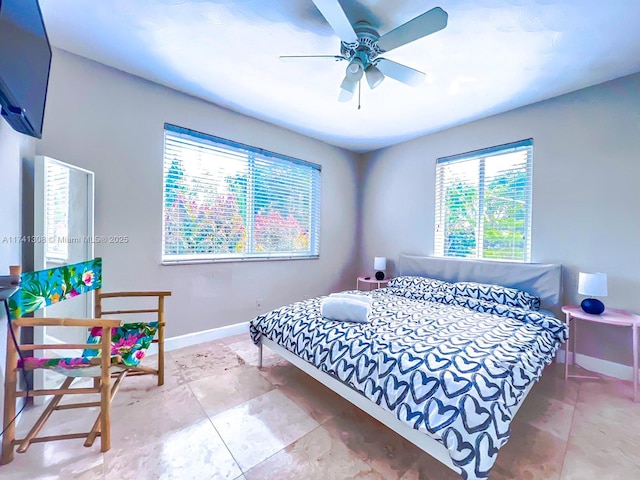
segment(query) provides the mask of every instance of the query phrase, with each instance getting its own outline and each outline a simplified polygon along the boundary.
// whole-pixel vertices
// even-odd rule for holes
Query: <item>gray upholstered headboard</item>
[[[544,264],[475,260],[466,259],[417,256],[400,254],[398,269],[400,275],[413,275],[433,278],[450,282],[467,281],[482,283],[496,284],[519,289],[541,297],[542,308],[550,309],[560,304],[562,291],[561,264]]]

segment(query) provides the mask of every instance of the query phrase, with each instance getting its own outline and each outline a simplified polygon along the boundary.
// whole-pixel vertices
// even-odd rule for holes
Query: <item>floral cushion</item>
[[[523,291],[498,285],[484,284],[472,282],[458,282],[453,284],[455,296],[477,299],[503,305],[537,311],[540,309],[540,298]]]
[[[150,322],[148,323],[133,323],[125,324],[112,330],[111,355],[111,364],[122,368],[138,366],[144,357],[147,350],[152,342],[158,327],[158,322]],[[25,357],[19,361],[19,367],[30,370],[40,368],[53,370],[66,376],[95,376],[100,374],[99,361],[101,350],[85,349],[80,357],[47,358]],[[87,343],[94,344],[99,344],[101,340],[102,327],[94,327],[91,331]]]

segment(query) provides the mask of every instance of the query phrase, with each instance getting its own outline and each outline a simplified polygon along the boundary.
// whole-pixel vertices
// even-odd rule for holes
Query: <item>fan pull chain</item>
[[[358,83],[358,109],[361,109],[361,79]]]

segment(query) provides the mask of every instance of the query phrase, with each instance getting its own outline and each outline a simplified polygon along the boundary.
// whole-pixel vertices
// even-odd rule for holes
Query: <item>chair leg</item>
[[[18,377],[17,372],[18,356],[16,348],[12,341],[11,332],[7,332],[6,365],[4,391],[3,429],[4,433],[2,439],[2,452],[0,460],[0,464],[4,465],[10,463],[14,457],[15,423],[14,418],[16,414],[17,384]],[[8,327],[13,329],[14,335],[17,337],[19,329],[12,325]]]
[[[101,397],[100,402],[101,436],[101,452],[107,452],[110,448],[110,408],[111,398],[110,385],[111,339],[112,331],[110,327],[103,328],[101,342],[102,351],[101,364],[100,393]]]
[[[161,387],[164,383],[164,361],[165,347],[164,342],[165,338],[164,325],[164,297],[160,296],[158,299],[158,320],[159,324],[158,329],[158,380],[157,385]]]
[[[102,421],[101,423],[102,416],[100,411],[97,418],[91,430],[90,431],[84,444],[85,447],[91,447],[95,441],[98,434],[102,435],[101,432]],[[118,374],[111,388],[110,397],[110,402],[111,402],[117,391],[121,382],[127,374],[127,370],[124,370]]]
[[[18,454],[26,452],[30,445],[31,441],[40,431],[50,416],[64,396],[64,394],[56,394],[49,403],[43,412],[29,432],[21,442],[17,449]],[[75,377],[67,377],[60,388],[61,390],[69,388]]]
[[[158,347],[158,378],[157,385],[161,387],[164,383],[164,342],[159,342]]]

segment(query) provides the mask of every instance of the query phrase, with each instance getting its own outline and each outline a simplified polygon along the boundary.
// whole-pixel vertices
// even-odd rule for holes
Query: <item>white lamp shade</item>
[[[386,270],[386,257],[375,257],[374,260],[374,270],[381,271],[382,271]]]
[[[580,272],[578,282],[578,294],[583,295],[605,297],[608,295],[607,284],[607,275],[604,273],[586,273]]]
[[[379,69],[373,65],[370,65],[365,71],[366,78],[369,85],[372,90],[381,84],[385,77]]]
[[[342,82],[340,88],[345,91],[353,95],[355,91],[359,81],[350,79],[349,76],[345,76],[345,77]]]

